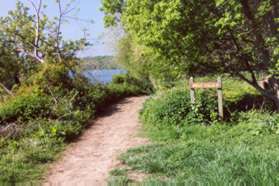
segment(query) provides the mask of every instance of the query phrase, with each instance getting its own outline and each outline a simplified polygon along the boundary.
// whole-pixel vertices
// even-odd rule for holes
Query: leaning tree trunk
[[[273,101],[273,102],[276,107],[278,113],[279,111],[279,96],[277,92],[272,95],[266,96],[264,97],[266,97],[272,101]]]
[[[279,89],[277,89],[276,92],[275,98],[276,97],[274,101],[277,108],[278,113],[279,111]]]
[[[257,88],[262,94],[262,95],[273,101],[276,107],[278,112],[279,112],[279,79],[277,77],[273,76],[268,76],[260,83],[257,84],[260,86],[254,88]]]

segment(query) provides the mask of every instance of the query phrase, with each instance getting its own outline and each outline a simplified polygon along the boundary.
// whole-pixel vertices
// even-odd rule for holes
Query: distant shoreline
[[[121,66],[115,61],[115,57],[113,56],[97,56],[95,57],[91,57],[81,58],[81,63],[80,63],[82,70],[100,70],[117,69],[121,69]]]
[[[121,69],[91,69],[87,70],[84,70],[83,73],[87,79],[88,78],[93,84],[96,83],[107,84],[111,82],[112,82],[113,78],[114,75],[125,74],[126,72],[125,70]]]

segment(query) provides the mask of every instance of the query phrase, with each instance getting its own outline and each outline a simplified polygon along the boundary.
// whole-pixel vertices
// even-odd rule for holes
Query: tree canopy
[[[21,1],[17,1],[15,10],[9,11],[8,16],[0,17],[0,93],[3,91],[10,94],[12,89],[15,85],[19,85],[31,75],[43,63],[62,63],[70,68],[72,61],[76,59],[76,53],[88,45],[86,38],[82,38],[74,41],[64,40],[61,31],[61,26],[67,19],[67,17],[75,8],[71,0],[68,4],[59,0],[55,1],[58,8],[58,16],[53,18],[48,17],[45,13],[45,9],[47,5],[45,5],[43,0],[37,1],[29,1],[30,6],[24,5]]]
[[[209,73],[227,73],[239,77],[253,86],[264,95],[276,100],[273,92],[267,92],[258,84],[257,74],[262,73],[270,74],[274,77],[279,74],[279,2],[276,0],[242,0],[238,1],[230,0],[217,0],[213,1],[201,0],[128,0],[124,1],[120,0],[103,0],[103,10],[106,14],[106,19],[107,26],[111,26],[120,20],[127,33],[139,44],[149,48],[155,54],[167,59],[169,65],[169,69],[178,68],[180,73],[185,73],[189,75]]]

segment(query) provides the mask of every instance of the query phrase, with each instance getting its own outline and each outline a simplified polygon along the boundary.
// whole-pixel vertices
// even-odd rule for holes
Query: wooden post
[[[191,104],[194,104],[195,102],[195,89],[217,89],[218,101],[218,111],[219,119],[222,120],[224,119],[223,100],[222,81],[220,76],[219,78],[218,76],[218,80],[214,82],[202,82],[194,83],[194,80],[192,76],[189,81],[190,95],[191,100]],[[279,96],[279,92],[278,90],[278,94]]]
[[[218,101],[218,109],[220,120],[223,120],[224,119],[223,104],[223,97],[222,86],[222,82],[221,77],[218,77],[217,83],[217,87]]]
[[[190,94],[191,104],[195,104],[195,91],[193,85],[194,85],[194,81],[193,77],[191,77],[189,83],[190,90]]]

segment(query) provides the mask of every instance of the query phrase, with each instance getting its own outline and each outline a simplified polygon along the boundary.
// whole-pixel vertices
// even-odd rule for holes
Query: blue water
[[[118,69],[115,69],[111,70],[89,70],[84,72],[84,75],[93,83],[99,83],[106,84],[111,82],[114,75],[123,74],[127,73],[126,72],[125,70]]]

